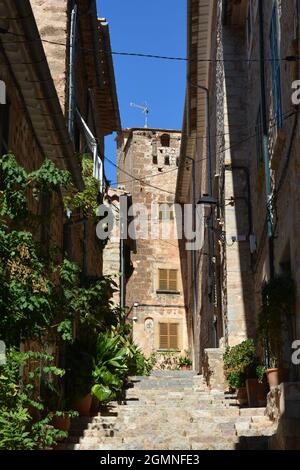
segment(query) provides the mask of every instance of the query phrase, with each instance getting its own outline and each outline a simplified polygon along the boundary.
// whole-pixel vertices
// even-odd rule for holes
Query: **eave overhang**
[[[73,145],[67,130],[65,120],[51,74],[40,36],[29,0],[0,0],[0,23],[4,29],[8,29],[9,33],[0,35],[0,44],[2,55],[14,78],[17,89],[24,105],[24,111],[27,115],[41,152],[45,158],[50,158],[60,169],[68,169],[71,173],[74,182],[78,189],[83,189],[84,185],[81,174],[80,162],[75,157]]]
[[[214,4],[211,0],[188,0],[188,30],[187,53],[188,60],[187,71],[187,81],[185,107],[183,124],[181,150],[176,192],[176,203],[184,203],[188,200],[191,182],[191,177],[190,162],[186,157],[195,158],[196,137],[201,139],[206,133],[206,104],[205,93],[196,86],[197,84],[206,87],[208,86],[209,62],[210,56],[212,19]]]

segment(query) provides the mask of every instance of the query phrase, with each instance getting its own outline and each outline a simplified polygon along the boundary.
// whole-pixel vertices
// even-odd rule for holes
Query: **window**
[[[162,204],[159,204],[159,220],[174,220],[174,215],[173,204],[164,203],[160,203]]]
[[[171,165],[170,164],[170,158],[167,154],[164,158],[164,164],[167,166]]]
[[[170,350],[179,349],[178,332],[179,327],[178,323],[159,323],[159,349],[168,350]]]
[[[153,159],[153,164],[156,165],[158,164],[158,160],[157,155],[153,155],[152,161]]]
[[[160,136],[161,146],[163,147],[170,147],[170,135],[168,134],[164,134]]]
[[[159,291],[173,292],[177,292],[178,288],[177,287],[177,272],[179,271],[172,269],[159,269]]]
[[[282,102],[281,91],[281,72],[280,67],[279,44],[279,27],[278,12],[277,1],[276,1],[273,9],[271,22],[270,39],[271,59],[272,73],[272,87],[273,97],[274,115],[276,124],[278,128],[282,128],[283,124]]]
[[[5,154],[9,151],[9,139],[10,117],[10,104],[8,100],[6,104],[0,104],[0,148],[1,156]]]
[[[259,107],[256,123],[255,129],[256,139],[256,144],[257,164],[257,169],[263,161],[264,160],[263,151],[263,130],[262,125],[263,127],[261,104]]]

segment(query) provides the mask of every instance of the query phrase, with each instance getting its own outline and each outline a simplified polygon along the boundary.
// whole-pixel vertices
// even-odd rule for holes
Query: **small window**
[[[153,164],[156,165],[158,164],[158,160],[157,155],[153,155],[153,159],[151,160],[153,160]]]
[[[170,157],[169,156],[165,156],[164,159],[164,164],[167,166],[171,165],[170,164]]]
[[[174,220],[174,211],[173,204],[164,203],[160,203],[162,204],[159,204],[159,220]]]
[[[179,157],[177,157],[176,160],[176,166],[179,167]]]
[[[159,323],[159,349],[168,350],[180,349],[179,348],[178,333],[179,327],[178,323]]]
[[[168,134],[164,134],[160,136],[161,146],[163,147],[170,147],[170,135]]]
[[[177,284],[177,275],[178,271],[173,269],[159,269],[159,291],[173,292],[177,292],[178,291]]]

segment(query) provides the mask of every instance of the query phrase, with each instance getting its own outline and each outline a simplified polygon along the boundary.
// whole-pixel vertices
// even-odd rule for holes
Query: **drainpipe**
[[[195,249],[192,249],[191,254],[192,261],[191,264],[192,286],[193,296],[193,314],[194,320],[196,323],[197,311],[197,266],[196,253]],[[192,230],[195,234],[196,228],[196,182],[195,165],[195,161],[193,158],[186,156],[185,158],[191,161],[192,169]]]
[[[76,46],[77,24],[77,5],[75,1],[71,14],[70,37],[69,67],[69,98],[68,121],[68,127],[69,133],[73,141],[74,135],[74,124],[75,102],[75,68]]]
[[[126,195],[121,195],[119,199],[120,211],[120,310],[124,310],[126,306],[126,277],[125,254],[125,241],[127,233],[127,229],[126,227],[127,223],[128,205],[128,200]]]
[[[265,61],[264,34],[264,13],[263,0],[259,0],[259,35],[260,57],[260,76],[261,94],[262,116],[263,138],[263,151],[265,171],[265,178],[267,201],[267,207],[268,227],[267,225],[269,244],[269,266],[271,279],[275,276],[274,260],[274,240],[273,231],[272,208],[272,193],[270,171],[270,165],[269,167],[270,158],[268,146],[268,125],[266,101],[266,83],[264,65]]]

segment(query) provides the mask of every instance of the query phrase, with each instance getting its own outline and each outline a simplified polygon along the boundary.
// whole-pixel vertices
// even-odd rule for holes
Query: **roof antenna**
[[[149,109],[146,101],[144,105],[139,105],[132,102],[130,104],[131,107],[137,108],[142,110],[142,112],[145,116],[145,123],[144,128],[148,128],[148,119]]]

